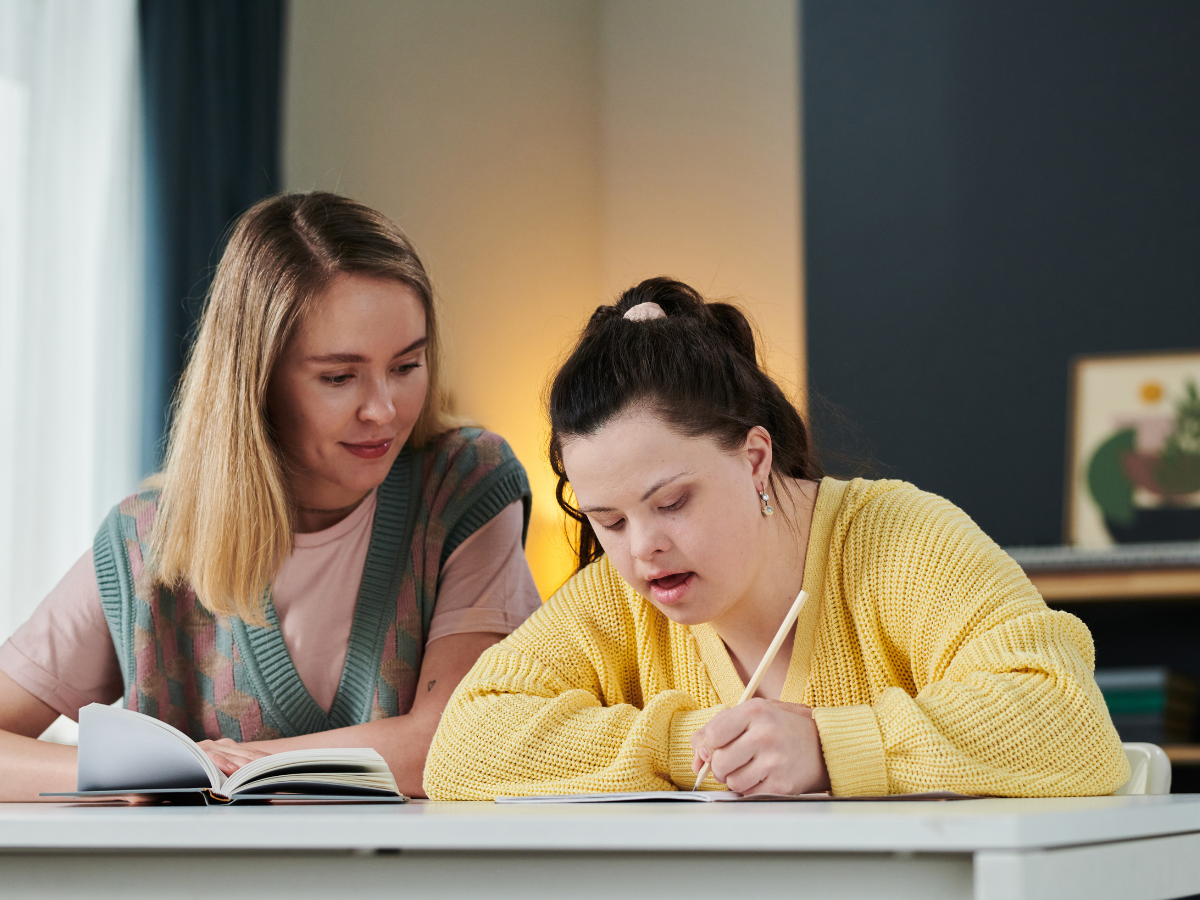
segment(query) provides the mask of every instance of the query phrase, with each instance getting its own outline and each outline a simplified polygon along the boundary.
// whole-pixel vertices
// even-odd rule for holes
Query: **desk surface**
[[[1051,848],[1200,832],[1200,794],[1052,799],[1000,799],[947,802],[867,802],[716,804],[663,803],[515,806],[475,803],[417,802],[401,806],[118,807],[59,804],[0,804],[0,850],[48,849],[185,850],[433,850],[486,851],[511,850],[828,852],[833,851],[894,851],[963,852]]]

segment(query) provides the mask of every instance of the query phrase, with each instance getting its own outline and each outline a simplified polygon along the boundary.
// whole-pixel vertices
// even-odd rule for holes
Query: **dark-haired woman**
[[[831,789],[835,795],[877,795],[946,789],[973,794],[1036,796],[1106,794],[1129,777],[1125,757],[1093,677],[1093,643],[1079,619],[1048,609],[1019,567],[953,504],[901,482],[821,478],[801,417],[758,364],[750,325],[732,305],[706,302],[679,282],[654,278],[597,310],[550,390],[551,462],[558,474],[560,504],[580,524],[579,569],[551,600],[512,635],[483,654],[449,701],[428,758],[423,784],[431,798],[481,799],[504,795],[687,789],[705,760],[713,766],[706,788],[791,794]],[[802,586],[810,598],[754,698],[732,709]],[[578,505],[567,504],[568,482]]]

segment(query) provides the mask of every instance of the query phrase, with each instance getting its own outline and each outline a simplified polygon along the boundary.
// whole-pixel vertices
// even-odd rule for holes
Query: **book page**
[[[339,786],[376,791],[399,792],[393,776],[382,757],[375,750],[362,748],[325,749],[285,751],[255,760],[243,766],[227,779],[223,790],[226,795],[231,796],[242,790],[254,792],[275,786],[308,784],[319,790]]]
[[[142,791],[164,788],[220,788],[223,777],[217,768],[191,739],[170,725],[133,711],[91,703],[80,710],[79,722],[80,726],[77,791],[127,790]]]

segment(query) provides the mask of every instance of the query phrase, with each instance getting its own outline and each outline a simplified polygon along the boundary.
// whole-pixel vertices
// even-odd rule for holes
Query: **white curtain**
[[[0,641],[14,631],[91,542],[97,526],[111,505],[136,488],[142,334],[141,181],[136,0],[0,0]]]

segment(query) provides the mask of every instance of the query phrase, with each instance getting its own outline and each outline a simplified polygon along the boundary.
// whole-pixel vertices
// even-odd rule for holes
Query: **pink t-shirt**
[[[320,706],[328,712],[340,682],[371,532],[376,501],[374,492],[342,522],[320,532],[294,535],[294,552],[282,563],[272,590],[282,636],[305,687]],[[116,652],[102,609],[91,549],[80,558],[22,626],[0,648],[0,670],[61,714],[76,719],[79,708],[92,702],[111,703],[123,695],[123,681]],[[516,629],[541,603],[521,547],[522,509],[520,501],[512,503],[461,543],[450,555],[441,571],[428,642],[451,634],[481,632],[507,634]]]

